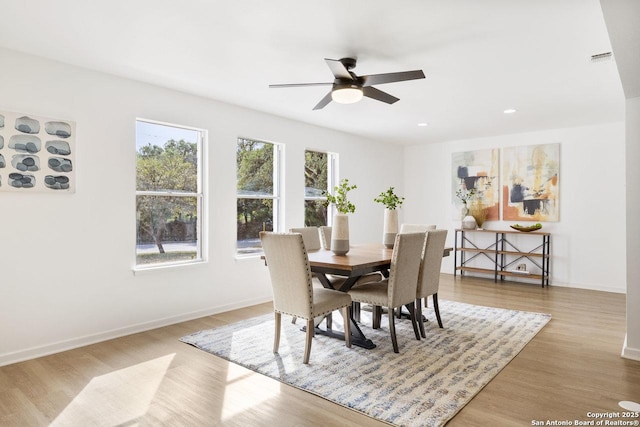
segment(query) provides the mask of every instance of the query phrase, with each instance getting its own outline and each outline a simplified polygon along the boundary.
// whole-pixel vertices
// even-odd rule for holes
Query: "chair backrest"
[[[260,232],[260,237],[271,279],[273,294],[273,303],[275,311],[296,316],[307,319],[311,317],[313,301],[313,291],[310,267],[302,235],[298,233],[286,233]]]
[[[438,292],[442,259],[447,234],[447,230],[431,230],[426,233],[427,236],[420,271],[420,277],[418,283],[417,294],[417,298],[424,298]]]
[[[436,225],[418,224],[401,224],[400,234],[401,232],[402,234],[409,233],[424,232],[436,229]]]
[[[417,233],[397,234],[396,237],[393,250],[388,285],[388,296],[391,307],[397,307],[415,301],[423,249],[424,247],[426,235],[423,231],[422,233]]]
[[[320,226],[319,229],[320,238],[323,249],[331,250],[331,239],[332,227],[330,226]]]
[[[319,234],[318,227],[303,227],[301,228],[291,228],[290,231],[292,233],[299,233],[301,234],[307,251],[320,250],[321,246]]]

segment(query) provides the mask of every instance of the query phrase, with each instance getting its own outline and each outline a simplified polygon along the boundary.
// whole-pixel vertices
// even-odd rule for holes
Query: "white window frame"
[[[196,207],[197,223],[196,221],[196,248],[197,254],[195,259],[151,264],[137,264],[137,248],[134,252],[134,271],[140,271],[182,266],[207,262],[204,249],[206,245],[203,237],[207,235],[206,228],[205,211],[204,207],[207,206],[207,197],[205,189],[206,145],[208,135],[206,130],[187,126],[141,118],[136,118],[136,123],[141,122],[149,124],[188,130],[198,133],[197,147],[197,188],[196,192],[175,191],[143,191],[137,190],[137,181],[135,196],[157,196],[186,197],[195,197],[197,202]],[[136,208],[136,221],[138,214]],[[136,182],[137,180],[137,169],[136,171]]]
[[[241,195],[237,193],[237,180],[236,183],[236,207],[238,199],[255,199],[253,200],[269,199],[273,201],[273,231],[278,232],[283,229],[282,200],[284,177],[283,171],[284,153],[284,144],[265,140],[239,136],[236,141],[236,145],[241,140],[247,140],[259,143],[272,145],[274,149],[273,162],[273,195]],[[264,255],[262,250],[246,254],[238,253],[237,237],[236,240],[236,258],[250,258]],[[236,171],[236,180],[237,178],[237,169]]]
[[[337,168],[338,160],[338,154],[336,153],[320,150],[307,148],[309,149],[305,149],[305,163],[306,161],[306,152],[311,151],[325,154],[328,156],[327,161],[327,191],[331,192],[338,182],[338,166]],[[304,194],[304,199],[303,203],[307,201],[312,201],[319,200],[326,201],[328,197],[324,196],[309,197]],[[333,210],[332,206],[329,205],[327,215],[327,226],[332,226],[333,216],[332,212]]]

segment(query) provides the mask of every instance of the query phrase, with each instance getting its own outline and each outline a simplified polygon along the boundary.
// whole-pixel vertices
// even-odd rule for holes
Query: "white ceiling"
[[[416,144],[624,120],[624,98],[615,60],[591,64],[590,55],[612,51],[598,0],[359,0],[355,1],[245,0],[120,0],[98,1],[76,0],[2,0],[0,19],[0,46],[195,94],[310,123],[392,143]],[[356,75],[423,69],[427,79],[381,85],[377,88],[401,98],[394,106],[369,99],[350,105],[330,104],[318,112],[311,109],[327,93],[328,87],[268,89],[268,83],[331,82],[333,78],[323,58],[337,59],[348,56],[357,57]],[[517,114],[503,115],[505,108],[517,108]],[[417,127],[419,122],[429,122],[429,127]]]

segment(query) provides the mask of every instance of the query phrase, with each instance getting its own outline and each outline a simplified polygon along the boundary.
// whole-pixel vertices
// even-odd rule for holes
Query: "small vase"
[[[466,230],[475,230],[477,226],[477,225],[476,221],[474,217],[470,215],[468,215],[463,218],[462,223],[462,228]]]
[[[488,214],[488,210],[483,204],[481,200],[476,200],[471,206],[469,213],[471,215],[475,218],[478,229],[481,230],[487,218]]]
[[[398,232],[398,219],[397,210],[385,208],[384,213],[383,241],[383,243],[387,248],[393,248],[396,236]]]
[[[463,204],[460,211],[460,218],[462,219],[468,215],[469,214],[469,210],[467,205],[468,204],[464,203]]]
[[[346,255],[349,251],[349,226],[348,215],[339,213],[334,216],[331,237],[331,251],[336,255]]]

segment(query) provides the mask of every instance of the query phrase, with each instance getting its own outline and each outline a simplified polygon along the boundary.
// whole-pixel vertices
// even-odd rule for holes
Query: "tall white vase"
[[[398,232],[398,217],[397,210],[393,209],[393,210],[385,208],[384,213],[383,240],[383,244],[388,248],[393,248],[396,236]]]
[[[337,255],[345,255],[349,250],[349,226],[348,215],[346,214],[337,213],[335,214],[332,226],[331,241],[331,251]]]

